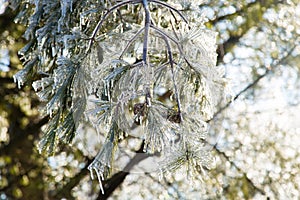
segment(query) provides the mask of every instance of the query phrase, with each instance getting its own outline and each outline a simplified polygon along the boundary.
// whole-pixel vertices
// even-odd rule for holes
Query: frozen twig
[[[145,19],[144,32],[143,49],[143,53],[142,57],[143,65],[147,70],[150,66],[149,62],[147,58],[148,56],[148,47],[149,35],[150,25],[151,21],[149,8],[148,5],[148,0],[142,0],[143,5],[145,13]],[[150,88],[150,84],[147,79],[145,89],[146,95],[145,97],[146,103],[149,107],[151,104],[151,99]]]
[[[174,64],[172,51],[168,40],[165,36],[159,33],[162,37],[165,42],[165,43],[167,47],[168,56],[169,62],[171,68],[172,78],[173,85],[175,93],[176,101],[177,101],[178,113],[180,118],[180,122],[182,122],[183,121],[181,109],[181,104],[178,90],[175,78],[174,69]]]
[[[132,4],[140,2],[140,0],[127,0],[129,1],[125,1],[117,4],[111,7],[104,15],[100,21],[99,21],[94,29],[92,34],[90,38],[89,37],[89,41],[90,39],[88,47],[86,52],[88,52],[90,49],[95,39],[97,33],[101,27],[104,22],[107,18],[114,10],[119,8],[130,3],[132,3]]]

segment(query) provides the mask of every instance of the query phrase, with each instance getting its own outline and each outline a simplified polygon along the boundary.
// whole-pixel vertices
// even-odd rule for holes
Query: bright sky
[[[0,0],[0,15],[3,14],[8,4],[7,0]]]

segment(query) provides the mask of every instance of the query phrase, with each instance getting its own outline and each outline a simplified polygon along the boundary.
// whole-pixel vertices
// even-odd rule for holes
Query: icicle
[[[147,140],[145,140],[145,144],[143,148],[143,152],[147,153],[148,145],[149,145],[149,141]]]
[[[21,87],[24,83],[21,78],[15,75],[13,77],[15,83],[17,83],[19,90]]]
[[[28,68],[26,66],[25,68],[16,73],[13,77],[15,83],[17,83],[19,90],[21,87],[22,86],[23,86],[26,80],[26,77],[28,72]]]
[[[72,13],[72,0],[62,0],[60,1],[61,5],[61,16],[58,22],[58,32],[62,31],[61,30],[61,26],[63,23],[64,18],[66,17],[67,9],[69,8]]]
[[[100,187],[102,194],[104,194],[104,191],[102,183],[103,179],[104,180],[103,174],[101,172],[101,175],[97,169],[95,169],[97,176]],[[100,180],[102,179],[102,181]]]
[[[110,81],[110,88],[113,88],[114,86],[114,80],[112,78]]]
[[[105,87],[105,93],[107,94],[105,94],[108,98],[109,101],[110,99],[110,82],[109,81],[105,81],[104,83]]]
[[[84,18],[82,14],[80,14],[80,22],[79,23],[80,31],[82,31],[82,26],[84,26],[85,25],[84,20]]]
[[[40,85],[38,81],[36,81],[32,83],[32,86],[35,92],[37,92],[40,87]]]
[[[54,44],[51,49],[52,51],[52,55],[53,57],[56,56],[57,52],[57,50]]]
[[[102,181],[104,181],[104,179],[107,173],[108,168],[110,168],[112,159],[113,149],[114,144],[112,142],[108,141],[103,145],[103,146],[101,150],[97,155],[93,162],[88,166],[89,171],[90,169],[92,180],[94,177],[92,176],[93,170],[96,172],[100,187],[101,190],[104,195],[104,190],[102,185]],[[113,134],[112,132],[111,134]]]
[[[73,0],[70,0],[70,12],[74,11],[73,10]]]
[[[65,57],[69,56],[68,55],[68,48],[69,44],[68,46],[68,40],[69,38],[66,34],[63,38],[64,47],[66,48],[63,48],[62,56]]]
[[[104,96],[108,96],[107,92],[108,93],[107,91],[106,82],[104,79],[103,82],[104,88],[103,86],[104,90]]]
[[[101,179],[101,177],[103,181],[104,179],[104,177],[100,174],[99,174],[98,170],[94,167],[89,166],[88,169],[90,172],[91,179],[94,180],[94,175],[93,170],[95,170],[98,180],[101,192],[103,193],[101,194],[104,194],[104,190]]]
[[[147,107],[151,107],[151,98],[149,97],[147,97]]]
[[[160,167],[159,172],[160,170],[159,175],[159,181],[162,181],[164,174],[163,176],[163,171]]]
[[[34,0],[35,8],[35,12],[37,12],[40,6],[39,5],[40,0]]]
[[[47,112],[46,110],[47,114],[49,114],[50,118],[52,118],[52,116],[53,110],[51,108],[47,108]]]

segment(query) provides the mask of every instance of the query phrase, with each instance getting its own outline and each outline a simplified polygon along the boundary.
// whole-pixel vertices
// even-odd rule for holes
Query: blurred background
[[[135,167],[134,172],[116,172],[103,184],[110,189],[104,196],[99,190],[98,182],[91,180],[87,167],[101,144],[96,141],[90,142],[91,135],[95,133],[91,130],[84,130],[90,134],[76,136],[74,144],[61,147],[55,156],[47,157],[39,154],[36,147],[43,126],[49,119],[39,115],[40,102],[29,84],[19,90],[12,77],[22,66],[18,56],[18,51],[26,42],[22,36],[26,28],[13,22],[18,13],[7,6],[6,0],[0,0],[0,199],[122,199],[300,199],[300,82],[299,78],[300,62],[300,3],[296,0],[283,0],[199,1],[199,11],[208,18],[206,28],[218,31],[218,60],[217,65],[226,67],[226,78],[230,79],[230,86],[233,100],[222,106],[209,123],[209,140],[215,159],[214,168],[209,171],[202,182],[199,178],[187,179],[183,170],[160,179],[157,174],[137,172],[150,158],[136,159],[134,152],[139,149],[133,146],[124,162]]]

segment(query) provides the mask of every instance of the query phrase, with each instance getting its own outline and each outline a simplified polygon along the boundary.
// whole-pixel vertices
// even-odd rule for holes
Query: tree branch
[[[225,106],[221,107],[214,115],[212,119],[207,121],[208,123],[213,120],[221,113],[229,107],[233,101],[237,100],[242,94],[246,92],[250,89],[254,87],[260,80],[268,75],[272,70],[268,68],[267,68],[264,74],[263,74],[256,78],[253,82],[246,86],[246,87],[236,94],[232,101],[228,102]],[[263,195],[265,195],[265,194],[264,190],[255,185],[253,181],[249,178],[247,177],[247,173],[245,172],[232,161],[229,156],[226,155],[225,152],[224,152],[217,148],[217,144],[213,144],[215,145],[212,145],[214,150],[220,155],[222,156],[233,166],[241,173],[243,174],[247,181],[255,190]],[[296,45],[294,45],[287,53],[286,55],[276,62],[277,61],[274,61],[273,68],[273,70],[278,66],[284,63],[292,53],[296,47]],[[294,43],[297,44],[297,42]]]
[[[236,17],[240,15],[244,15],[244,13],[247,13],[249,9],[254,9],[252,8],[256,6],[256,5],[260,3],[259,1],[256,1],[249,3],[242,8],[233,13],[228,14],[220,16],[218,16],[214,19],[209,21],[210,22],[206,22],[214,25],[215,25],[219,22],[225,20],[231,20]]]
[[[89,172],[87,168],[92,162],[94,160],[87,158],[89,157],[85,157],[86,159],[86,163],[85,167],[81,169],[79,173],[78,173],[74,176],[60,189],[53,195],[50,198],[54,200],[58,199],[62,199],[65,198],[69,199],[73,198],[71,192],[74,187],[78,185],[81,180],[86,176],[87,176]]]
[[[104,15],[100,21],[99,19],[99,21],[94,29],[90,38],[89,44],[87,49],[86,52],[90,52],[89,51],[95,39],[97,33],[102,26],[102,25],[109,15],[115,10],[121,7],[130,3],[132,3],[132,4],[140,2],[142,0],[126,0],[128,1],[124,1],[117,4],[111,7]]]
[[[218,45],[217,52],[218,53],[217,64],[218,65],[223,62],[223,59],[226,54],[232,50],[232,48],[237,45],[239,41],[251,28],[256,26],[263,21],[263,14],[271,7],[281,2],[282,1],[268,1],[258,0],[256,1],[248,4],[241,9],[237,11],[234,13],[218,17],[217,18],[206,23],[208,26],[211,25],[215,25],[221,21],[230,19],[231,20],[235,17],[239,15],[244,17],[245,19],[244,24],[240,25],[238,30],[233,31],[229,31],[229,38],[223,43]]]
[[[264,190],[254,184],[254,182],[249,178],[248,177],[246,172],[245,172],[232,161],[231,161],[230,157],[225,154],[226,153],[222,151],[217,148],[217,146],[214,146],[214,149],[218,154],[223,156],[230,164],[231,165],[239,171],[237,172],[240,172],[245,177],[247,181],[255,190],[263,195],[265,195],[266,194]]]
[[[227,104],[222,107],[214,114],[213,118],[207,121],[208,123],[213,120],[221,113],[230,106],[232,102],[238,99],[242,94],[246,92],[250,89],[254,87],[260,80],[266,76],[273,70],[278,66],[284,63],[292,53],[296,47],[296,45],[294,45],[287,53],[286,55],[279,60],[275,61],[274,62],[272,65],[273,66],[271,70],[271,68],[266,68],[266,71],[261,75],[256,78],[253,82],[248,85],[234,96],[233,100],[228,102]],[[294,43],[297,44],[297,42]]]

